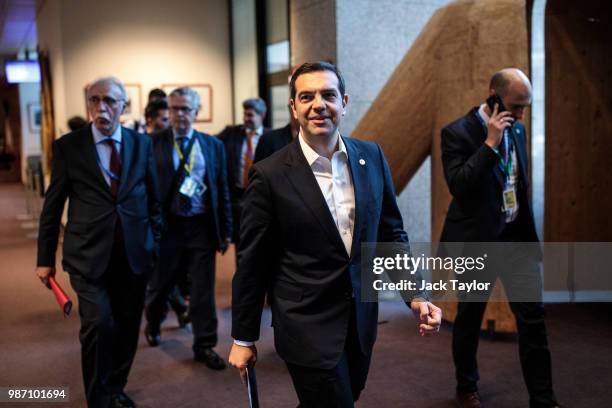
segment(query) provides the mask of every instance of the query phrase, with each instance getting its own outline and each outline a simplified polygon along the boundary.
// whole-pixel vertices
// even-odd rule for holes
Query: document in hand
[[[50,286],[65,317],[66,317],[70,314],[72,307],[72,302],[67,295],[59,285],[53,276],[47,278]]]
[[[247,367],[247,387],[249,399],[249,408],[259,408],[258,394],[256,377],[255,368],[253,367]]]

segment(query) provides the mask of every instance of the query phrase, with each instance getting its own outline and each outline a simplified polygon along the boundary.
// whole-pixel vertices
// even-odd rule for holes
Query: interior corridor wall
[[[212,133],[218,132],[227,124],[232,122],[232,111],[229,26],[229,6],[227,1],[211,0],[179,0],[172,2],[153,2],[145,0],[118,1],[68,0],[57,1],[47,0],[42,4],[38,17],[39,47],[50,52],[53,80],[56,123],[56,138],[67,131],[66,121],[71,115],[86,115],[84,87],[88,82],[99,76],[114,75],[126,83],[136,83],[141,85],[143,110],[149,89],[166,84],[210,84],[212,88],[212,122],[196,124],[197,129]]]
[[[351,95],[350,104],[344,123],[344,132],[350,133],[368,109],[398,64],[435,11],[449,2],[449,0],[382,0],[375,2],[364,0],[336,0],[337,25],[338,35],[337,45],[338,55],[338,66],[342,71]],[[409,237],[414,242],[428,242],[433,239],[431,235],[431,167],[429,157],[424,162],[405,188],[399,193],[398,202]],[[380,129],[381,134],[386,130]]]

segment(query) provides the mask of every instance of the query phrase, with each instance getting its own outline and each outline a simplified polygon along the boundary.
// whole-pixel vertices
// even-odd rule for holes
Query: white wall
[[[46,0],[42,6],[38,19],[39,43],[42,49],[50,50],[54,90],[56,122],[58,136],[67,130],[66,120],[73,115],[86,115],[85,101],[83,89],[86,84],[99,76],[114,75],[126,83],[141,83],[143,106],[150,89],[169,83],[211,84],[213,89],[213,119],[212,123],[196,124],[197,128],[210,133],[217,133],[228,123],[232,123],[232,109],[229,34],[229,7],[227,1],[211,0],[177,0],[170,2],[153,2],[145,0],[107,0],[103,2],[91,0]]]
[[[255,0],[232,0],[233,38],[233,56],[234,92],[234,123],[242,123],[243,119],[243,115],[242,102],[246,99],[259,96],[259,92],[256,31],[256,15]]]
[[[384,85],[425,25],[437,9],[446,4],[451,0],[380,0],[376,1],[362,0],[336,0],[337,62],[347,84],[347,91],[350,96],[349,108],[342,124],[343,133],[350,133],[370,106]],[[413,242],[427,242],[438,237],[431,237],[431,194],[430,159],[428,158],[399,195],[398,202],[407,232]]]

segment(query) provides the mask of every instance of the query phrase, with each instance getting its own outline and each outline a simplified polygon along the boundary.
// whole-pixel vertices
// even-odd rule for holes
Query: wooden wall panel
[[[544,233],[546,241],[612,241],[612,217],[608,214],[612,206],[612,173],[610,156],[612,151],[612,2],[595,0],[556,0],[547,2],[545,26],[546,34],[546,105],[545,180],[545,214]]]
[[[528,41],[525,0],[460,0],[449,4],[436,12],[402,60],[370,108],[353,131],[353,137],[380,142],[388,159],[398,193],[403,189],[428,155],[431,154],[432,224],[432,241],[438,241],[451,197],[442,172],[440,145],[440,134],[442,127],[463,115],[471,108],[483,102],[488,93],[488,83],[494,72],[506,67],[517,67],[529,74]],[[498,330],[513,332],[516,328],[507,303],[490,303],[482,323],[485,330],[487,320],[495,320]],[[456,311],[455,304],[442,303],[445,319],[453,321]],[[529,128],[529,115],[525,126]]]

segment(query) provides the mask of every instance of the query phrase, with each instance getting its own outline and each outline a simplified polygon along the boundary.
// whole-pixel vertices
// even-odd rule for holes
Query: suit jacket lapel
[[[205,169],[206,167],[205,176],[205,180],[206,184],[210,191],[211,185],[212,187],[211,180],[211,173],[214,169],[213,157],[212,153],[209,148],[208,142],[204,135],[194,130],[194,136],[196,137],[202,152],[202,154],[205,160]]]
[[[242,174],[240,173],[240,169],[242,157],[242,149],[243,143],[246,138],[246,131],[242,126],[240,129],[240,133],[237,134],[235,146],[234,145],[235,151],[235,158],[236,156],[234,172],[235,176],[235,181],[237,185],[241,185],[242,181]]]
[[[523,143],[522,139],[526,137],[523,130],[522,130],[522,126],[515,126],[511,131],[512,142],[514,143],[515,150],[517,153],[518,162],[519,166],[519,173],[522,180],[526,183],[527,179],[527,175],[526,173],[527,167],[526,148],[526,143]],[[523,132],[522,137],[518,135]]]
[[[346,254],[346,250],[335,223],[315,177],[300,147],[298,139],[291,144],[286,164],[285,174],[296,191],[326,234],[331,241]]]
[[[121,174],[119,188],[117,195],[119,197],[125,190],[131,164],[133,159],[134,145],[135,142],[132,135],[125,129],[122,128],[121,157],[122,164],[121,165]]]
[[[174,167],[174,160],[173,153],[174,147],[172,129],[167,129],[163,134],[162,145],[161,143],[162,150],[163,160],[162,162],[164,166],[163,170],[168,180],[172,180],[173,177],[176,171]]]
[[[369,178],[367,173],[368,169],[368,164],[363,154],[349,138],[343,136],[343,140],[347,149],[349,165],[354,188],[355,206],[355,214],[353,232],[353,238],[351,248],[351,256],[359,251],[357,247],[361,241],[360,235],[361,233],[361,226],[365,218],[365,212],[368,193],[370,191]]]

